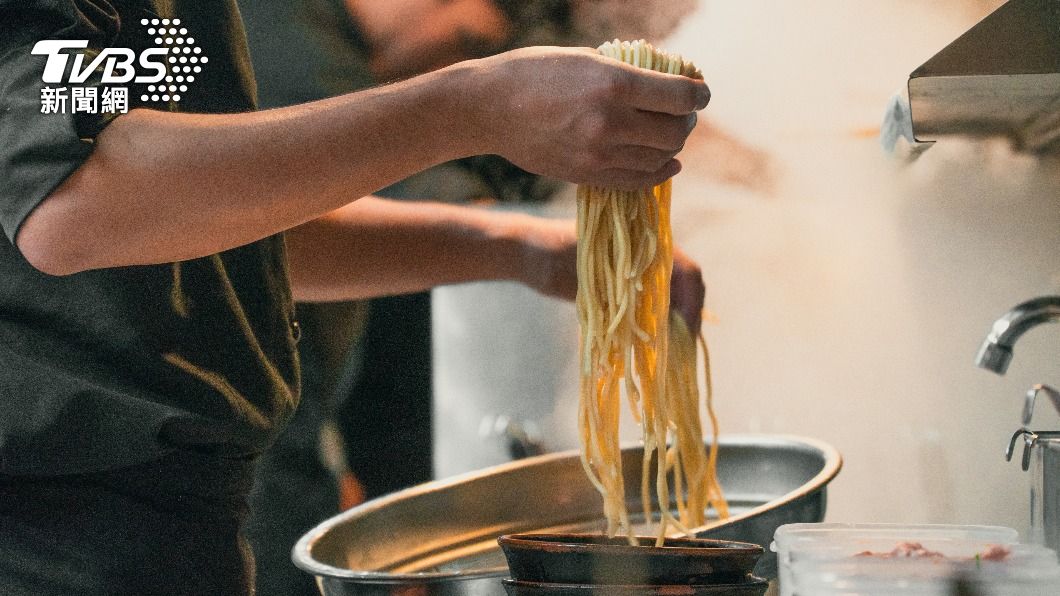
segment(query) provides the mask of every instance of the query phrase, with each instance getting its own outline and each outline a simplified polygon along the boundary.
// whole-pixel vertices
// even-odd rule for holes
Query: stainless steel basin
[[[315,576],[324,595],[504,595],[499,578],[507,576],[507,566],[495,539],[505,533],[533,531],[568,532],[602,532],[602,499],[585,477],[577,452],[572,451],[531,458],[448,479],[425,484],[365,503],[321,523],[298,542],[291,553],[296,565]],[[766,547],[767,553],[756,569],[756,575],[775,577],[775,555],[767,550],[775,529],[785,523],[822,521],[825,511],[825,487],[839,471],[842,458],[834,448],[820,441],[797,437],[748,435],[724,437],[720,443],[719,474],[733,516],[697,529],[695,535],[753,542]],[[640,479],[641,447],[622,449],[627,478]],[[631,513],[640,510],[639,482],[630,482],[626,497]]]

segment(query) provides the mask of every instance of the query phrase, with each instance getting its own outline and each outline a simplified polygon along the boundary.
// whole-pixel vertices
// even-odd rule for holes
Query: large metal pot
[[[300,539],[292,553],[295,565],[316,576],[324,596],[353,595],[492,596],[504,594],[499,578],[507,576],[507,567],[495,539],[503,534],[528,531],[599,532],[603,529],[601,497],[586,479],[577,452],[572,451],[526,459],[458,477],[429,483],[365,503],[323,522]],[[697,530],[695,535],[753,542],[768,547],[775,529],[784,523],[822,521],[825,510],[825,487],[839,471],[842,458],[834,448],[817,440],[780,436],[731,436],[721,440],[718,471],[733,517]],[[622,449],[626,478],[640,478],[641,447]],[[775,556],[768,552],[756,569],[756,575],[775,576]],[[627,497],[631,513],[640,510],[638,483],[629,483]]]

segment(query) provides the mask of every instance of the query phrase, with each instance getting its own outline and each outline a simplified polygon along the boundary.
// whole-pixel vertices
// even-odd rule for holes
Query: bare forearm
[[[448,76],[426,76],[401,84],[295,107],[254,113],[221,115],[175,114],[138,109],[118,119],[98,137],[93,155],[28,218],[19,235],[20,248],[39,246],[64,250],[58,257],[78,269],[166,262],[198,257],[248,243],[302,223],[432,164],[475,152],[468,121],[460,131],[453,126],[456,93],[449,88],[461,78],[450,72]]]
[[[535,219],[523,215],[433,203],[395,201],[368,197],[291,230],[286,233],[291,271],[292,286],[296,299],[304,301],[335,301],[415,292],[441,285],[482,280],[514,280],[526,282],[527,235],[534,229]]]
[[[635,189],[656,184],[676,173],[680,166],[674,158],[695,122],[693,111],[705,106],[710,94],[703,82],[639,69],[585,49],[531,48],[459,64],[390,86],[295,107],[257,113],[214,115],[178,114],[138,110],[119,118],[97,137],[93,154],[36,208],[23,223],[15,240],[27,261],[46,273],[63,274],[97,268],[170,262],[212,254],[300,225],[428,166],[465,155],[497,152],[528,171],[576,182]]]

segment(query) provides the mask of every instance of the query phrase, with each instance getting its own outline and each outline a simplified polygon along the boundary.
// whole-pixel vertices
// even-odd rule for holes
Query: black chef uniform
[[[0,594],[239,594],[251,591],[252,563],[240,531],[254,458],[264,449],[297,402],[298,366],[295,350],[296,332],[282,235],[210,256],[176,263],[94,270],[63,277],[48,276],[29,266],[14,243],[18,229],[30,212],[91,154],[94,137],[120,113],[44,113],[42,89],[66,86],[41,81],[46,57],[30,54],[35,42],[48,39],[88,39],[85,64],[107,47],[129,48],[137,52],[159,45],[149,30],[154,19],[177,19],[205,58],[177,102],[154,101],[141,84],[127,83],[129,107],[202,113],[239,112],[255,109],[254,83],[235,0],[0,0],[0,225],[5,233],[0,239]],[[104,88],[101,65],[86,82],[69,86]]]

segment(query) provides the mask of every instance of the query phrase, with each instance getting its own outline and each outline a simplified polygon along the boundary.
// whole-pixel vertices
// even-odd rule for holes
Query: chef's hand
[[[478,69],[475,86],[470,98],[474,105],[478,134],[486,152],[499,154],[529,171],[577,183],[601,184],[630,190],[655,185],[677,174],[681,165],[675,158],[696,123],[695,112],[706,107],[711,94],[704,81],[651,71],[608,58],[589,48],[533,47],[512,51],[473,62]],[[486,94],[479,102],[476,93]]]
[[[525,277],[522,281],[542,294],[574,301],[577,292],[576,251],[577,242],[575,222],[568,220],[554,220],[534,218],[527,218],[522,239]],[[699,333],[705,298],[705,286],[701,270],[695,262],[675,246],[671,282],[671,309],[681,315],[693,336]]]

